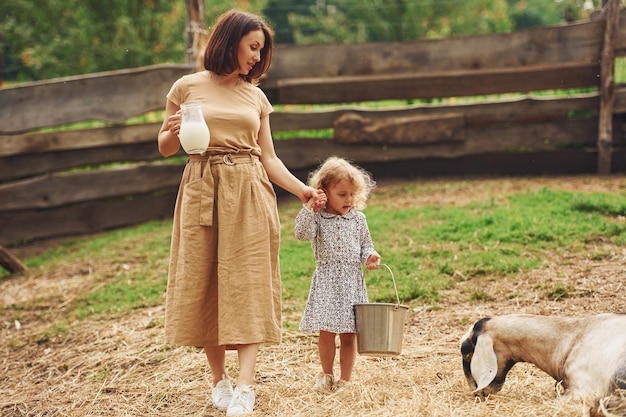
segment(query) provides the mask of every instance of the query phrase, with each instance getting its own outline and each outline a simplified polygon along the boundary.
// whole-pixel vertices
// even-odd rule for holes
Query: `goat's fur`
[[[555,379],[565,395],[576,398],[597,400],[620,389],[626,389],[626,314],[607,313],[589,316],[572,318],[518,314],[479,319],[461,339],[461,351],[465,377],[474,394],[485,396],[500,391],[511,368],[518,362],[532,363]]]

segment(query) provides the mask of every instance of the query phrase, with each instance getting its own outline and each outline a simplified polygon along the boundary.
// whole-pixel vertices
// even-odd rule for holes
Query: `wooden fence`
[[[277,153],[294,173],[304,179],[309,171],[328,155],[340,155],[354,160],[379,178],[385,176],[558,174],[597,173],[601,62],[607,18],[505,34],[402,43],[379,43],[352,45],[277,46],[272,68],[261,85],[273,104],[291,104],[271,116],[273,132],[334,128],[334,140],[304,139],[276,140]],[[171,216],[183,164],[160,157],[155,140],[161,123],[125,124],[130,117],[164,108],[166,93],[174,80],[192,70],[187,65],[160,65],[24,84],[0,90],[0,245],[9,246],[43,238],[90,233]],[[611,172],[626,172],[624,124],[626,109],[626,88],[617,87],[611,91]],[[380,109],[352,106],[347,103],[381,100],[409,100],[452,98],[439,104],[418,104]],[[104,120],[108,127],[44,132],[38,129],[89,120]],[[626,19],[620,18],[611,50],[617,56],[626,55]],[[518,93],[586,87],[590,93],[567,96],[523,95]],[[471,101],[464,97],[498,95],[499,100]],[[304,107],[315,104],[334,104],[329,106]]]

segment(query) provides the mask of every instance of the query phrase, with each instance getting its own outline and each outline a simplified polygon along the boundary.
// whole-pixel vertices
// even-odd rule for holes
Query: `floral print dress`
[[[362,267],[370,255],[376,253],[372,241],[365,215],[357,209],[353,209],[344,215],[335,215],[322,210],[316,213],[304,206],[297,216],[294,231],[295,237],[299,240],[311,241],[316,263],[316,268],[312,280],[309,295],[300,325],[300,331],[311,332],[322,330],[334,333],[356,333],[354,305],[368,302]]]

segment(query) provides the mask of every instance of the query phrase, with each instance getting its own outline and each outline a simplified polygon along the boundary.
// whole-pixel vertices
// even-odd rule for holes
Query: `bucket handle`
[[[386,264],[380,264],[380,266],[382,266],[386,268],[389,272],[391,276],[393,283],[395,293],[397,301],[397,305],[396,308],[399,308],[400,302],[399,296],[396,284],[395,279],[393,272],[390,267]]]

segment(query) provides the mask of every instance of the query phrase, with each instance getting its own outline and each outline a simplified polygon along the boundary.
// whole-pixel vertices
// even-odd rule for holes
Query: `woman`
[[[221,16],[212,30],[205,53],[203,71],[181,77],[173,85],[167,96],[164,120],[158,136],[159,152],[166,157],[177,153],[180,146],[181,104],[192,101],[201,101],[205,119],[211,131],[211,142],[204,155],[191,155],[183,173],[175,208],[167,292],[165,331],[167,343],[203,347],[213,375],[212,401],[216,407],[227,410],[228,417],[252,412],[255,398],[253,387],[256,359],[260,343],[279,343],[281,338],[281,286],[279,266],[279,224],[276,197],[270,181],[297,196],[305,203],[312,199],[319,206],[317,191],[307,186],[291,174],[275,153],[268,115],[274,110],[263,92],[256,85],[259,79],[269,68],[273,50],[273,32],[259,16],[232,10]],[[239,372],[234,392],[225,365],[225,352],[228,347],[238,350]]]

